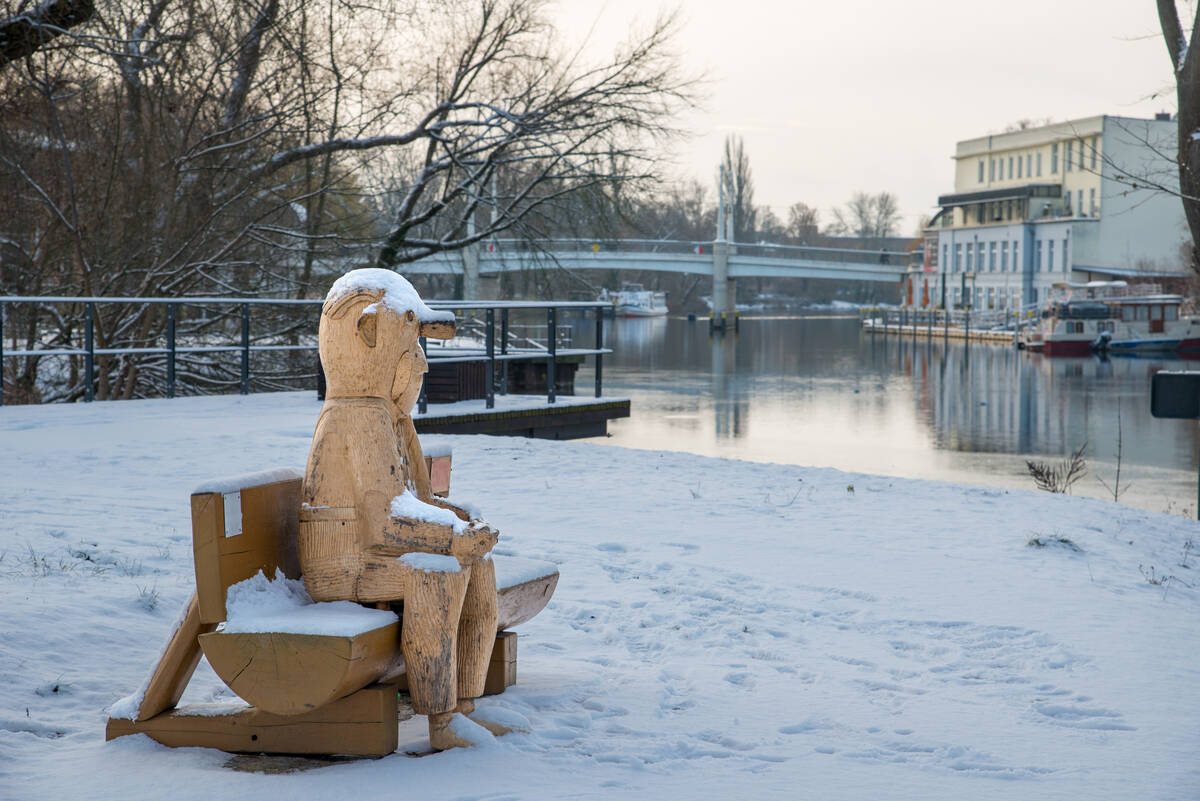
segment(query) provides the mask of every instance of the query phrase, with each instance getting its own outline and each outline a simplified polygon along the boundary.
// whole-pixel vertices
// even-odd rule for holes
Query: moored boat
[[[641,284],[625,283],[620,290],[611,292],[602,288],[598,301],[612,304],[615,315],[627,317],[642,317],[665,316],[668,312],[665,292],[646,290]]]
[[[1048,356],[1083,356],[1095,352],[1116,354],[1169,353],[1200,357],[1200,320],[1181,314],[1183,295],[1160,293],[1155,286],[1129,287],[1125,281],[1097,282],[1083,284],[1067,283],[1055,285],[1056,294],[1042,310],[1040,326],[1030,335],[1025,344],[1030,351],[1040,349]]]

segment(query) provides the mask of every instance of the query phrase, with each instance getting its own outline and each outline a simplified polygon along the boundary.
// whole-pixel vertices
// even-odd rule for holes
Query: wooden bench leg
[[[497,634],[488,668],[484,694],[491,695],[502,693],[510,686],[516,683],[517,677],[517,636],[515,632],[503,631]]]
[[[109,719],[105,738],[111,740],[124,735],[142,733],[169,747],[207,747],[235,753],[300,754],[340,754],[366,756],[382,756],[392,753],[398,746],[398,705],[395,685],[372,685],[312,712],[293,716],[279,716],[252,708],[219,715],[189,714],[186,708],[167,711],[147,720]]]

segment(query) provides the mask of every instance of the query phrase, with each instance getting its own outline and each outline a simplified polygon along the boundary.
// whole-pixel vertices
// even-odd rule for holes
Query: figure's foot
[[[457,712],[448,712],[429,715],[428,719],[430,743],[433,749],[442,751],[457,747],[469,747],[482,745],[495,741],[492,732]]]
[[[474,709],[469,714],[469,719],[488,730],[492,735],[501,736],[514,731],[521,732],[527,732],[531,731],[531,725],[525,717],[514,711],[498,706],[490,705],[482,708]]]

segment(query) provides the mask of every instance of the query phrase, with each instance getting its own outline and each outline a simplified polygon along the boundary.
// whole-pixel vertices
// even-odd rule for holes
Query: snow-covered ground
[[[287,766],[196,749],[168,750],[140,736],[104,743],[106,707],[139,686],[192,584],[188,494],[203,479],[304,463],[319,404],[307,393],[0,408],[0,799],[338,799],[431,798],[1194,799],[1200,794],[1200,528],[1192,521],[1087,499],[571,443],[480,437],[428,437],[454,447],[453,494],[475,502],[503,533],[498,552],[554,560],[563,575],[554,601],[520,630],[519,684],[488,703],[525,715],[534,731],[506,736],[491,748],[348,762],[280,774],[243,769]],[[212,700],[229,694],[203,664],[184,700]],[[401,743],[420,744],[423,720],[404,722]]]

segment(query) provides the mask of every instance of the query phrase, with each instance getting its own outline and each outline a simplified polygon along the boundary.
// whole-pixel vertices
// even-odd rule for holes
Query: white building
[[[1055,282],[1141,277],[1153,281],[1187,274],[1182,245],[1189,238],[1180,200],[1171,193],[1145,187],[1148,181],[1167,187],[1177,187],[1177,123],[1164,114],[1152,120],[1103,115],[962,141],[956,146],[954,193],[938,197],[939,212],[926,232],[924,263],[909,275],[909,295],[918,306],[927,295],[929,304],[955,308],[1008,309],[1044,300]]]

